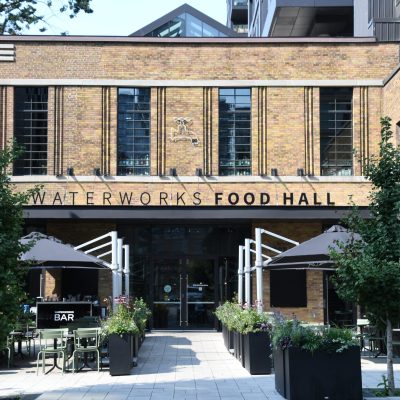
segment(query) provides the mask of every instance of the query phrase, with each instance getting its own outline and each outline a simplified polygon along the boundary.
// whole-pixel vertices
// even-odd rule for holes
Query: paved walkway
[[[274,390],[274,376],[251,376],[226,350],[223,344],[221,334],[212,332],[184,332],[180,333],[164,332],[156,332],[148,335],[139,352],[138,366],[133,368],[131,376],[111,377],[107,371],[98,373],[90,371],[73,374],[69,373],[63,375],[58,371],[54,371],[47,375],[37,375],[34,366],[12,370],[0,370],[0,397],[14,395],[24,395],[23,399],[54,400],[124,400],[128,399],[155,400],[189,399],[198,400],[279,400],[284,399]],[[363,371],[363,386],[376,388],[385,370],[384,359],[367,359],[362,361]],[[399,386],[400,365],[396,364],[397,385]]]

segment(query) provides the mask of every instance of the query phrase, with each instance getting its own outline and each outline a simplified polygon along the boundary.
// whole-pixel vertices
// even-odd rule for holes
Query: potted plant
[[[243,307],[236,303],[227,302],[216,309],[216,316],[221,321],[223,328],[223,333],[225,345],[229,348],[233,347],[235,356],[251,374],[267,374],[271,373],[271,355],[270,336],[269,332],[271,328],[269,321],[269,316],[265,313],[259,313],[255,307]],[[231,334],[234,338],[228,338]]]
[[[116,310],[104,324],[104,329],[105,333],[108,337],[109,354],[110,362],[110,375],[129,375],[133,365],[133,359],[132,355],[133,351],[132,345],[133,341],[133,336],[139,334],[139,328],[133,319],[130,311],[125,304],[119,304]]]
[[[275,385],[277,391],[288,400],[315,400],[319,399],[342,400],[362,400],[360,349],[358,341],[350,330],[321,326],[309,326],[302,324],[297,320],[286,321],[278,318],[274,325],[272,338],[274,353]]]
[[[227,301],[216,309],[215,314],[217,318],[221,323],[222,327],[222,333],[225,346],[229,351],[234,349],[234,327],[235,315],[240,311],[240,306],[236,303]]]
[[[145,332],[146,326],[148,320],[151,315],[151,312],[142,298],[133,300],[129,304],[129,309],[131,313],[133,320],[138,328],[138,334],[134,336],[133,349],[133,357],[138,357],[138,351],[144,339]]]
[[[270,334],[272,327],[270,320],[270,316],[265,312],[259,313],[255,307],[243,309],[240,315],[241,319],[241,323],[239,327],[242,338],[242,358],[244,361],[244,366],[251,375],[260,374],[271,374],[271,347]]]

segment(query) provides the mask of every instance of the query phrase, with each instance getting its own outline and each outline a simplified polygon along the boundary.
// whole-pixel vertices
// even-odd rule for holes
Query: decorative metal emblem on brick
[[[191,142],[195,146],[199,145],[199,139],[197,135],[192,131],[191,126],[193,123],[192,119],[183,117],[175,118],[173,119],[177,125],[176,129],[171,129],[171,135],[170,140],[174,142],[180,141],[184,141],[186,140]]]

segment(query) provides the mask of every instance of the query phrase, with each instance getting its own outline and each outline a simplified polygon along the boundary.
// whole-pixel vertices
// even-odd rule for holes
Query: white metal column
[[[130,247],[129,245],[125,245],[123,246],[124,252],[124,264],[125,284],[125,295],[128,299],[130,295],[130,287],[129,289],[130,281],[130,267],[129,263],[130,253]]]
[[[255,262],[256,274],[256,304],[258,312],[261,313],[263,310],[263,271],[262,248],[262,228],[255,228],[256,256]]]
[[[122,296],[122,291],[123,271],[123,261],[124,263],[123,254],[123,239],[118,238],[117,241],[117,253],[118,273],[118,296]]]
[[[241,306],[243,303],[243,276],[244,272],[243,267],[243,256],[244,246],[240,245],[239,247],[238,260],[238,302]]]
[[[250,243],[251,239],[245,239],[245,262],[244,266],[245,280],[245,304],[246,302],[249,308],[251,305],[251,260],[250,247]]]
[[[112,231],[111,234],[111,242],[112,254],[111,252],[112,258],[111,264],[112,276],[112,294],[113,298],[112,301],[114,310],[116,307],[115,299],[119,296],[118,289],[118,261],[117,240],[118,240],[116,231]]]

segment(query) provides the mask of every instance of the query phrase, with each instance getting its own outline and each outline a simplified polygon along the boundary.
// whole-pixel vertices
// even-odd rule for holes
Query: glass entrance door
[[[214,328],[214,319],[213,312],[216,304],[215,263],[213,259],[182,259],[155,260],[153,268],[154,274],[153,324],[155,329],[202,329],[210,329]]]

